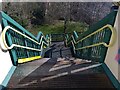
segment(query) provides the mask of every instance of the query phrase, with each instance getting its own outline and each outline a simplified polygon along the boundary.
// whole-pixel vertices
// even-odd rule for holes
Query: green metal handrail
[[[21,58],[19,59],[18,57],[18,63],[22,63],[37,59],[41,58],[43,48],[44,48],[44,44],[45,45],[48,47],[50,43],[50,38],[48,35],[46,40],[46,37],[42,34],[40,37],[40,41],[39,42],[36,40],[35,40],[28,36],[13,28],[9,26],[6,26],[3,30],[3,32],[1,34],[1,40],[3,41],[4,47],[5,48],[1,48],[5,51],[10,50],[14,48],[14,47],[26,49],[34,51],[41,52],[41,54],[39,56],[35,56],[26,58]],[[7,42],[6,41],[6,35],[7,31],[10,31],[11,30],[24,37],[25,38],[26,38],[31,41],[35,43],[40,46],[42,46],[38,49],[34,48],[20,45],[12,43],[12,45],[8,46]]]
[[[33,60],[38,59],[44,57],[44,51],[45,51],[44,49],[48,47],[49,47],[50,43],[51,45],[50,39],[51,41],[51,37],[47,35],[46,37],[44,36],[42,32],[39,32],[36,38],[33,34],[32,34],[29,32],[23,27],[9,16],[3,12],[1,11],[0,13],[2,18],[1,21],[2,29],[3,33],[2,31],[0,38],[2,43],[1,44],[2,48],[4,51],[8,51],[10,52],[11,60],[14,66],[15,64],[15,66],[19,63],[27,62]]]
[[[101,31],[105,30],[106,28],[110,28],[107,30],[111,30],[112,34],[111,39],[113,40],[108,44],[104,42],[97,43],[92,45],[87,46],[75,49],[76,50],[78,50],[88,48],[97,46],[102,45],[106,46],[104,47],[109,47],[113,45],[115,41],[115,39],[116,33],[115,28],[108,24],[104,26],[96,31],[81,39],[77,41],[76,42],[73,35],[72,34],[70,38],[72,38],[72,42],[73,41],[75,45],[79,43],[80,42],[81,42],[86,39],[92,36]],[[70,42],[67,43],[70,44]]]
[[[41,45],[42,48],[43,43],[48,46],[48,44],[41,40],[44,38],[46,41],[47,42],[46,38],[43,36],[41,37],[40,42],[40,43],[37,41],[24,34],[13,28],[9,26],[6,26],[3,31],[1,35],[2,35],[2,39],[4,44],[6,48],[6,50],[12,49],[13,47],[17,47],[31,50],[37,51],[41,51],[41,48],[40,50],[38,49],[33,48],[19,45],[15,44],[13,44],[10,46],[7,45],[5,37],[7,31],[10,30],[11,30],[19,34],[32,41],[39,45]],[[41,44],[42,42],[42,46]],[[4,50],[5,50],[5,49],[4,48]]]

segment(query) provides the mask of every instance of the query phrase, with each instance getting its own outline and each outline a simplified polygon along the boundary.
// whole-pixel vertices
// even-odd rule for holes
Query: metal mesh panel
[[[113,28],[115,20],[115,19],[117,12],[118,11],[113,11],[100,21],[98,22],[94,25],[89,28],[90,29],[85,32],[79,35],[79,38],[78,38],[77,37],[77,36],[73,34],[74,38],[76,38],[78,39],[75,40],[77,41],[75,42],[79,42],[77,43],[74,43],[76,50],[75,48],[76,52],[77,53],[74,53],[76,57],[78,57],[82,59],[87,59],[87,60],[89,59],[95,61],[104,62],[105,57],[108,47],[107,48],[104,44],[103,46],[103,42],[107,44],[108,45],[109,45],[112,33],[110,29],[109,28],[99,29],[107,25],[111,25]],[[68,46],[71,46],[75,47],[72,45],[73,44],[69,42],[74,41],[70,36],[67,40]]]
[[[3,12],[1,12],[2,18],[2,27],[3,29],[8,26],[12,27],[8,29],[5,33],[6,33],[5,37],[6,37],[5,39],[8,46],[9,47],[13,45],[17,45],[15,46],[11,49],[9,49],[9,50],[13,64],[16,65],[17,65],[18,59],[22,59],[29,58],[36,56],[40,56],[41,50],[40,51],[42,43],[41,45],[37,44],[40,43],[40,39],[41,40],[47,43],[46,45],[45,43],[42,47],[42,49],[45,45],[47,47],[48,45],[48,43],[44,38],[40,37],[44,35],[40,33],[37,37],[34,36],[20,25],[10,17],[6,14]],[[16,30],[20,32],[18,33],[12,29],[15,29]],[[25,34],[27,36],[24,36]],[[21,32],[22,34],[20,34]],[[24,35],[22,35],[23,33]],[[29,39],[30,38],[32,39]]]

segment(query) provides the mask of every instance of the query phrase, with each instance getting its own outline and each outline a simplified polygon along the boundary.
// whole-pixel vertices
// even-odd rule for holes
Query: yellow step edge
[[[22,63],[35,60],[38,59],[42,58],[40,57],[42,56],[36,56],[34,57],[27,58],[19,59],[18,58],[18,63]]]

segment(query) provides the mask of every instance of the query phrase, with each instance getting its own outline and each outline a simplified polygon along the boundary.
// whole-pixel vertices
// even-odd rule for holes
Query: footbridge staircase
[[[59,89],[69,88],[73,88],[90,89],[95,88],[107,89],[120,90],[120,43],[118,42],[120,30],[120,25],[119,21],[120,17],[120,9],[112,11],[105,17],[94,25],[90,26],[88,30],[84,32],[79,34],[75,30],[73,33],[59,34],[51,34],[45,35],[40,31],[37,36],[35,36],[29,32],[9,16],[1,11],[0,14],[1,21],[0,26],[0,89],[3,90],[19,89],[23,90],[36,89],[40,90],[41,89],[54,89],[61,88]]]

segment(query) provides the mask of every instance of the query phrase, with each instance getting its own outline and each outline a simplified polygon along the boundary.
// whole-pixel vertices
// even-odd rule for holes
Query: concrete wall
[[[120,35],[117,34],[120,34],[120,22],[117,21],[120,21],[120,7],[117,15],[116,20],[116,21],[114,26],[116,30],[116,41],[114,45],[108,49],[107,55],[105,61],[106,64],[112,72],[113,74],[116,78],[117,79],[118,79],[120,83],[120,77],[119,79],[120,71],[120,65],[115,58],[118,53],[118,49],[120,48],[120,44],[118,39],[120,38]],[[118,18],[119,18],[119,19],[118,20]]]
[[[12,64],[11,59],[9,53],[10,52],[3,52],[0,47],[0,85],[6,86],[2,84],[4,83],[3,82],[6,77],[8,73],[11,69],[13,65]],[[1,34],[1,30],[2,32],[1,24],[0,26],[0,36]],[[2,41],[0,38],[0,45]]]

